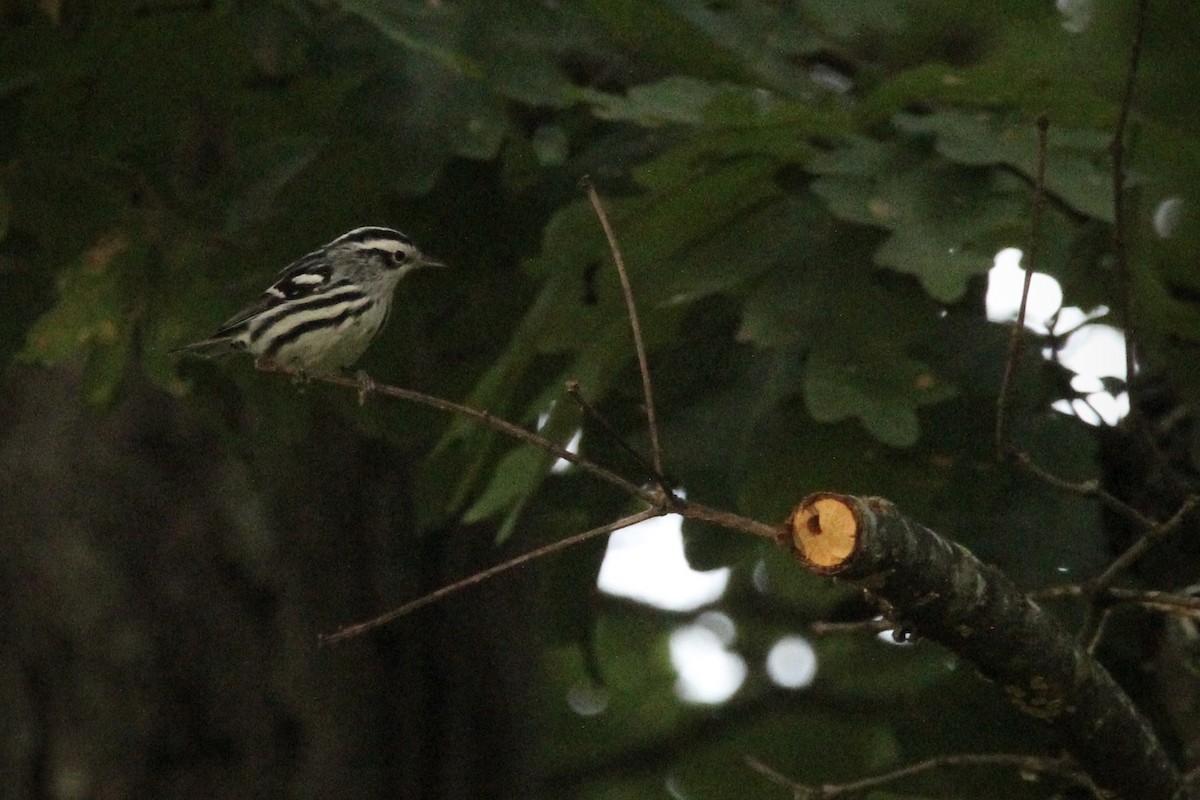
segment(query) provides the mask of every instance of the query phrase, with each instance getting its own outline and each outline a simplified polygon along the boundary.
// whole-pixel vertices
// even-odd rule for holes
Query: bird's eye
[[[404,263],[408,260],[408,253],[403,250],[396,250],[391,253],[391,259],[396,265],[400,265]]]

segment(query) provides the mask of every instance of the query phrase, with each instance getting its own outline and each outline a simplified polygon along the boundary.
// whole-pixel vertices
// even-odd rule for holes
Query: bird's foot
[[[377,385],[373,378],[364,370],[359,370],[355,373],[355,377],[358,383],[358,397],[359,405],[363,406],[369,398],[377,390]]]

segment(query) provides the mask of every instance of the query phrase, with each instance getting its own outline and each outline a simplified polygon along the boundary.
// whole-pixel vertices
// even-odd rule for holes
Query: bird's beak
[[[449,266],[447,264],[437,259],[424,254],[422,254],[420,262],[420,267],[426,267],[445,268]]]

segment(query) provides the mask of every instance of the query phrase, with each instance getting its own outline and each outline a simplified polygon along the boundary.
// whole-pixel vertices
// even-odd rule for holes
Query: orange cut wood
[[[857,542],[857,522],[851,509],[844,503],[832,497],[820,497],[804,505],[796,511],[792,518],[793,538],[795,546],[804,559],[814,566],[823,569],[836,568],[853,553]]]

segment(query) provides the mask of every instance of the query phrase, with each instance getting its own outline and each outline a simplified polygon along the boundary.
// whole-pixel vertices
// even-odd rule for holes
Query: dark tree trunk
[[[314,433],[287,447],[256,436],[254,419],[239,419],[226,430],[199,417],[194,403],[177,400],[131,377],[116,406],[104,411],[83,406],[78,372],[13,369],[0,390],[0,762],[7,797],[245,798],[250,797],[462,798],[518,794],[527,781],[530,677],[538,673],[522,582],[496,582],[360,640],[318,649],[317,635],[385,608],[496,559],[489,530],[444,531],[421,542],[412,519],[405,454],[360,436],[332,416],[318,417]]]

